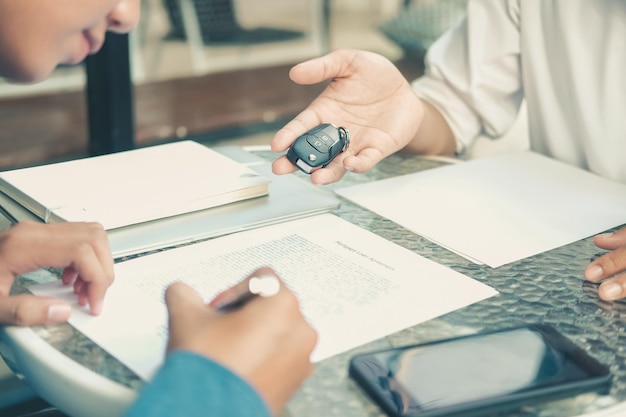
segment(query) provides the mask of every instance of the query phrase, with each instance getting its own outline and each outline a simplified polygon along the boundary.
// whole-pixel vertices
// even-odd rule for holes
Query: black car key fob
[[[319,168],[327,166],[337,155],[345,150],[349,145],[349,132],[344,127],[337,127],[332,124],[321,124],[298,137],[287,152],[287,159],[305,173],[309,174]]]

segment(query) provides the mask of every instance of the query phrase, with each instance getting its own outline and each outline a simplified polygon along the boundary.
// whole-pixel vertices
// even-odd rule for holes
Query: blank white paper
[[[626,185],[605,179],[586,171],[529,151],[525,151],[474,160],[336,190],[338,194],[414,232],[475,262],[496,267],[562,246],[626,223]]]

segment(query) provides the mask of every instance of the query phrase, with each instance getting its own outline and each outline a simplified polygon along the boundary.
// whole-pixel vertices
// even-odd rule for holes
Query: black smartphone
[[[388,415],[396,417],[476,416],[487,413],[510,411],[525,405],[574,395],[585,392],[609,393],[612,375],[608,369],[552,327],[539,324],[529,325],[363,354],[353,357],[350,362],[349,374]]]

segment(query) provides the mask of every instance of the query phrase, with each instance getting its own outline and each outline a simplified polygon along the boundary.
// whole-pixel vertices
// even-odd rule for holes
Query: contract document
[[[497,294],[493,288],[418,255],[375,234],[360,228],[331,214],[324,214],[233,234],[115,264],[116,280],[107,293],[102,314],[96,318],[76,303],[72,288],[56,282],[32,286],[31,291],[38,294],[65,298],[76,305],[70,323],[144,379],[149,380],[163,361],[167,337],[167,312],[163,299],[165,288],[174,281],[183,281],[194,287],[207,302],[223,290],[238,282],[258,267],[267,266],[274,268],[299,299],[304,316],[318,332],[318,343],[310,359],[318,361]]]

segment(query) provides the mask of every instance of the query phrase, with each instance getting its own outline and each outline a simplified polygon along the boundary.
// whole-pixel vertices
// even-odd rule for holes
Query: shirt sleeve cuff
[[[128,410],[124,417],[156,417],[178,415],[184,415],[189,417],[204,416],[208,413],[222,417],[270,417],[270,412],[267,406],[256,390],[242,378],[220,364],[205,357],[188,351],[176,351],[169,354],[152,381],[147,383],[140,391],[137,400]]]

